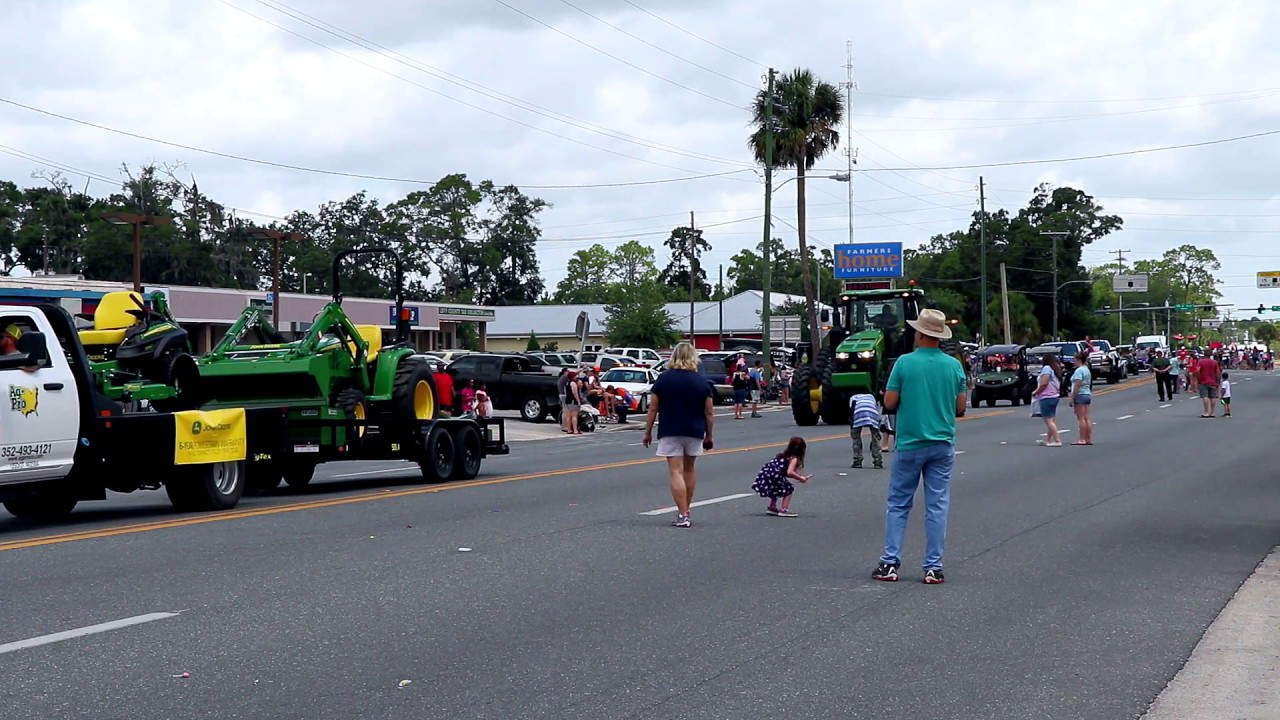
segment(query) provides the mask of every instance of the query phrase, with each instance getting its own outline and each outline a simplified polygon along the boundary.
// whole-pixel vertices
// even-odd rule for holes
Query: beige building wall
[[[528,344],[528,335],[521,337],[496,337],[489,335],[487,343],[487,350],[494,352],[525,352]],[[579,340],[574,336],[554,336],[544,337],[540,335],[537,338],[540,344],[554,342],[558,344],[559,351],[566,352],[576,352],[580,346]],[[604,339],[588,337],[588,344],[602,344]]]

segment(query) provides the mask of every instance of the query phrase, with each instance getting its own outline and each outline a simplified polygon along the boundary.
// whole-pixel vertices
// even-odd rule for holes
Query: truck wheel
[[[3,503],[6,510],[17,518],[40,521],[50,521],[64,518],[71,513],[77,503],[76,499],[67,496],[45,491],[18,497],[8,500]]]
[[[364,393],[357,388],[347,388],[338,392],[336,399],[336,404],[351,421],[366,422],[370,416],[368,402]],[[347,444],[351,446],[358,446],[368,429],[366,425],[354,425],[347,428],[348,433]]]
[[[978,394],[976,390],[971,392],[971,407],[978,408],[980,404],[980,399]]]
[[[426,362],[410,357],[405,357],[399,362],[392,390],[392,403],[396,416],[395,420],[412,424],[435,419],[438,414],[438,397],[432,372]]]
[[[437,483],[446,481],[453,475],[455,463],[455,451],[452,437],[444,426],[432,427],[427,439],[424,456],[418,461],[426,483]]]
[[[819,417],[818,413],[820,402],[820,386],[815,380],[812,367],[806,366],[800,366],[795,371],[792,378],[791,395],[791,403],[793,418],[797,426],[813,426],[817,424]],[[818,401],[813,400],[813,395],[816,390],[818,394]]]
[[[175,468],[175,478],[164,485],[174,509],[180,512],[192,512],[231,509],[237,505],[245,490],[245,461],[222,462]]]
[[[458,480],[469,480],[475,478],[480,472],[483,455],[483,447],[480,434],[474,426],[467,424],[461,426],[454,435],[453,440],[455,451],[455,460],[451,479]]]
[[[1021,398],[1019,394],[1015,391],[1011,396],[1011,400],[1012,406],[1017,407],[1021,405]]]
[[[521,419],[527,422],[539,423],[543,421],[547,414],[547,407],[545,401],[535,396],[528,396],[523,402],[521,408]]]
[[[283,473],[284,482],[290,487],[294,488],[307,486],[313,479],[316,466],[314,463],[298,463],[286,467]]]

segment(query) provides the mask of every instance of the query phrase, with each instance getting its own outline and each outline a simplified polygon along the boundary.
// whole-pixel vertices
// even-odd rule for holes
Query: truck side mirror
[[[824,308],[821,311],[819,318],[822,324],[827,324],[830,320],[830,313],[828,309]]]

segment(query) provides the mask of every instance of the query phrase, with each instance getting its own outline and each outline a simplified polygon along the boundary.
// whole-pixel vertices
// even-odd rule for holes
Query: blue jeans
[[[915,494],[922,476],[924,480],[926,546],[923,565],[924,570],[942,568],[949,501],[949,487],[955,459],[954,446],[948,443],[936,443],[915,450],[897,451],[891,470],[887,504],[885,546],[881,562],[900,565],[900,552]]]

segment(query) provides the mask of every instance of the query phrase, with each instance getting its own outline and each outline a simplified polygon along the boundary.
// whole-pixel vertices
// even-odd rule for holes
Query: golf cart
[[[991,345],[980,352],[980,366],[974,378],[974,386],[971,392],[971,406],[977,408],[981,402],[985,401],[988,407],[994,406],[997,400],[1009,400],[1014,407],[1026,403],[1030,403],[1033,387],[1028,371],[1025,347],[1021,345]]]

